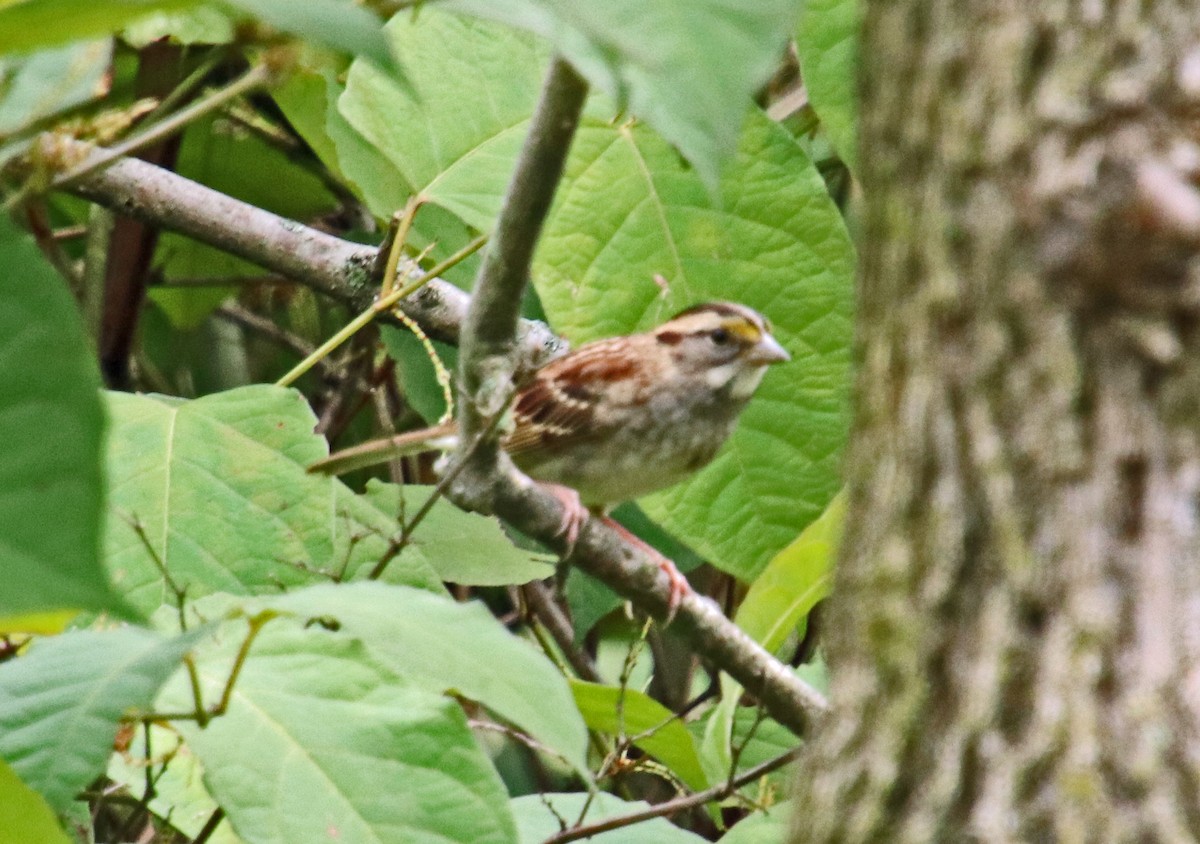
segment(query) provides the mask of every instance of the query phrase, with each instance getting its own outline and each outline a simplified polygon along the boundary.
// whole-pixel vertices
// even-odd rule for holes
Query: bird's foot
[[[641,549],[659,568],[667,577],[669,586],[667,614],[665,623],[669,624],[674,618],[684,596],[691,591],[689,582],[672,561],[656,549],[638,537],[618,522],[607,516],[602,516],[604,523],[614,530],[627,542]]]
[[[567,548],[563,555],[564,559],[569,556],[573,550],[582,527],[590,515],[588,508],[584,506],[577,491],[571,488],[562,485],[545,482],[539,482],[539,486],[557,499],[563,508],[563,516],[557,534],[565,539]]]

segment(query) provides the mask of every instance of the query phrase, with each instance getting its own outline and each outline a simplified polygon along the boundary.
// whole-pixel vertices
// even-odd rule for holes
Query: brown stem
[[[667,801],[645,810],[603,820],[592,824],[573,827],[544,839],[542,844],[563,844],[592,837],[604,832],[629,826],[659,817],[668,817],[711,801],[724,799],[739,788],[788,764],[799,757],[803,747],[797,747],[748,770],[741,775],[704,791]]]

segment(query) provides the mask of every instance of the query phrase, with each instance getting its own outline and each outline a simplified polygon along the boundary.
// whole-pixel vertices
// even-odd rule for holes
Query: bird
[[[597,517],[648,554],[667,575],[670,586],[667,616],[671,618],[690,585],[671,561],[608,516],[611,507],[679,483],[708,464],[733,432],[738,419],[771,365],[790,361],[790,355],[774,337],[769,321],[754,309],[734,302],[712,301],[690,307],[651,330],[587,343],[544,366],[516,394],[511,405],[511,430],[501,435],[501,444],[516,466],[557,498],[565,508],[561,532],[571,549],[586,518]],[[457,445],[454,421],[365,443],[340,451],[309,466],[309,471],[338,474],[416,451],[451,450]]]

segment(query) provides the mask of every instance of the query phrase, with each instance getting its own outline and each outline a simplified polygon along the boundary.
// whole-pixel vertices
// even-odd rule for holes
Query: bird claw
[[[557,499],[563,509],[562,521],[556,534],[564,538],[567,544],[567,549],[563,555],[564,559],[570,556],[578,539],[580,531],[590,516],[590,512],[583,504],[577,491],[569,487],[561,485],[542,482],[540,486]]]
[[[690,585],[685,577],[671,560],[616,521],[605,515],[602,520],[627,542],[641,549],[658,567],[666,575],[668,582],[667,614],[664,623],[669,625],[673,620],[685,595],[691,591]]]
[[[667,615],[664,623],[669,625],[673,620],[684,596],[691,588],[685,577],[671,560],[656,552],[656,562],[668,579],[669,585],[668,606]]]

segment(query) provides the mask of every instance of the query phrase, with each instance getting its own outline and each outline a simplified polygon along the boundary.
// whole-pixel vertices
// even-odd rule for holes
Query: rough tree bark
[[[1193,1],[881,2],[868,3],[862,93],[863,223],[855,429],[848,464],[851,503],[829,619],[832,711],[811,744],[797,798],[795,841],[1192,841],[1200,839],[1200,199],[1200,11]]]

